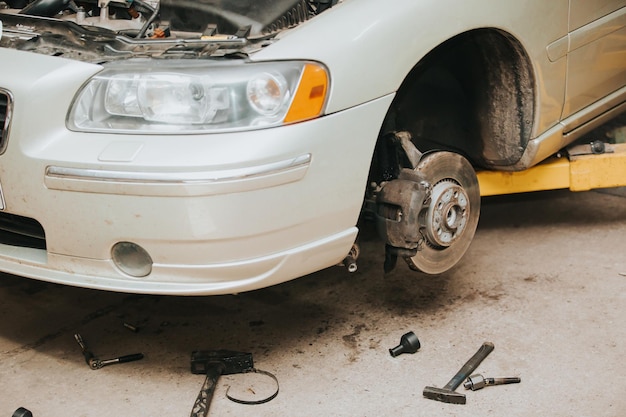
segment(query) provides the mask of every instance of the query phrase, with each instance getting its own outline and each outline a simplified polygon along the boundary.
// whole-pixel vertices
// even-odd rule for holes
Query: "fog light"
[[[144,277],[150,274],[152,270],[152,266],[153,262],[149,254],[140,246],[131,242],[119,242],[112,247],[112,260],[120,270],[129,275],[135,277]]]

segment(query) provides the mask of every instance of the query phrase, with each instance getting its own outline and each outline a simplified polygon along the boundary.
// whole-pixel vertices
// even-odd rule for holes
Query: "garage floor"
[[[264,405],[240,405],[224,398],[227,385],[231,395],[256,400],[272,393],[274,381],[259,374],[221,377],[209,414],[216,416],[553,416],[626,416],[626,327],[624,323],[626,308],[626,188],[580,193],[561,191],[484,199],[482,216],[474,243],[460,265],[442,277],[427,277],[411,272],[402,264],[386,277],[382,274],[381,242],[366,230],[359,269],[354,275],[338,267],[265,290],[233,296],[187,298],[126,295],[52,285],[5,275],[0,281],[0,416],[9,417],[17,407],[27,407],[36,417],[87,416],[188,416],[204,378],[190,373],[190,355],[193,350],[227,349],[252,352],[257,368],[274,373],[280,382],[280,395]],[[495,343],[495,349],[477,370],[486,377],[520,376],[522,383],[467,392],[467,405],[445,404],[422,398],[425,385],[443,386],[486,340]],[[142,351],[145,359],[92,371],[86,365],[73,335],[79,331],[93,352],[103,359]],[[417,353],[392,358],[388,351],[407,331],[415,331],[423,346]],[[133,333],[124,323],[135,325],[139,330]]]

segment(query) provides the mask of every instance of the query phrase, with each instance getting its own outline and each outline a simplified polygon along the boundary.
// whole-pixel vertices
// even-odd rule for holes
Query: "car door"
[[[563,111],[564,119],[586,108],[589,108],[576,118],[575,124],[584,123],[623,100],[616,97],[606,99],[595,106],[588,107],[618,90],[625,88],[626,80],[626,0],[570,0],[570,8],[568,46],[568,73],[566,85],[566,94]]]

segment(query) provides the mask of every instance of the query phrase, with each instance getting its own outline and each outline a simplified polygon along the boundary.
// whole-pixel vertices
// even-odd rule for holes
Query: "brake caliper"
[[[415,255],[425,240],[420,229],[420,214],[430,199],[431,189],[430,185],[426,180],[416,169],[422,155],[412,143],[410,134],[406,132],[398,132],[392,138],[393,142],[401,146],[412,168],[402,168],[397,178],[384,183],[378,193],[376,201],[377,205],[376,217],[378,231],[386,243],[385,272],[391,271],[395,266],[398,256],[405,257],[410,257]]]

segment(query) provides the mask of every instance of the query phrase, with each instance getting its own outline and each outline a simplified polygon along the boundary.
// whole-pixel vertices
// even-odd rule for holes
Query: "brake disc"
[[[418,164],[417,171],[433,185],[430,199],[420,214],[420,232],[425,240],[415,256],[404,258],[410,268],[430,274],[439,274],[446,271],[455,265],[466,252],[473,238],[478,222],[480,211],[480,195],[479,186],[475,171],[467,159],[458,154],[450,152],[435,152],[424,156]]]

